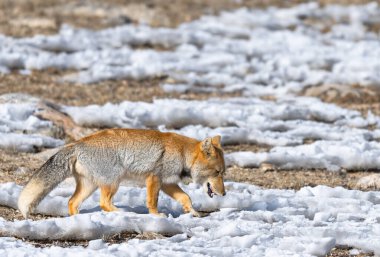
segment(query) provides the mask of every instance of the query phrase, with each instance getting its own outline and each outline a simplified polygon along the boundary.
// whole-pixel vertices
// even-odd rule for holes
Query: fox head
[[[221,136],[216,136],[212,138],[207,138],[199,143],[199,147],[194,160],[191,170],[193,180],[197,183],[203,184],[206,193],[212,198],[214,194],[223,196],[226,195],[224,185],[223,176],[225,172],[225,164],[223,152],[220,141],[221,141]]]

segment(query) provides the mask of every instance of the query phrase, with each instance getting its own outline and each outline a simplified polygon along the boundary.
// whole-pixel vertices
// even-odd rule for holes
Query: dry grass
[[[170,235],[164,235],[152,232],[134,233],[136,232],[122,232],[114,234],[108,236],[104,236],[102,239],[104,243],[113,244],[118,244],[127,242],[132,239],[147,240],[162,239],[172,236]],[[38,248],[43,248],[55,246],[60,247],[68,247],[79,246],[86,247],[90,244],[88,240],[31,240],[22,238],[21,240],[34,246]]]
[[[221,11],[235,9],[241,7],[247,7],[264,8],[270,6],[288,7],[303,2],[309,2],[302,0],[289,0],[285,1],[277,0],[243,0],[239,1],[223,0],[185,0],[177,1],[155,0],[131,0],[127,1],[123,0],[111,0],[107,1],[95,0],[31,0],[27,1],[23,0],[0,0],[0,33],[13,36],[20,37],[30,36],[38,34],[52,34],[57,32],[62,24],[68,24],[73,26],[94,29],[100,29],[130,23],[142,22],[152,26],[163,27],[174,27],[181,23],[190,21],[199,18],[200,16],[210,14],[215,15]],[[318,2],[322,5],[334,3],[345,4],[350,4],[354,3],[359,4],[370,2],[370,0],[319,0]]]
[[[350,250],[354,249],[352,247],[342,246],[336,246],[331,250],[329,254],[326,255],[326,257],[341,257],[352,256],[361,257],[374,256],[374,253],[372,252],[367,252],[369,253],[362,252],[357,255],[351,255],[350,252]]]
[[[144,232],[140,234],[139,233],[127,232],[122,232],[118,233],[103,237],[103,240],[108,243],[113,244],[118,244],[123,243],[131,239],[150,240],[158,239],[162,239],[172,236],[170,235],[164,235],[153,232]]]
[[[17,37],[31,36],[37,34],[53,34],[57,32],[62,24],[68,24],[73,26],[94,29],[100,29],[130,23],[142,22],[152,26],[163,27],[174,27],[181,23],[190,21],[198,18],[202,15],[209,14],[216,14],[223,10],[229,10],[241,7],[256,7],[261,8],[269,6],[289,6],[305,1],[299,0],[289,0],[285,1],[277,0],[243,0],[239,1],[223,0],[211,0],[207,1],[199,0],[185,0],[177,1],[155,0],[147,0],[143,1],[137,0],[111,0],[107,1],[93,0],[73,0],[69,1],[59,0],[32,0],[28,1],[20,0],[0,0],[0,33]],[[369,2],[361,0],[356,2]]]
[[[90,241],[84,240],[71,240],[73,241],[65,240],[31,240],[20,238],[23,242],[27,243],[37,248],[44,248],[56,246],[57,247],[69,247],[78,246],[87,247],[89,242]]]
[[[29,153],[16,152],[8,151],[0,149],[0,183],[11,182],[15,182],[18,184],[22,185],[26,183],[35,171],[39,168],[42,163],[39,159],[35,158],[33,154]]]
[[[233,181],[253,184],[264,188],[291,189],[298,190],[303,187],[308,186],[314,187],[318,185],[325,185],[331,187],[341,186],[350,189],[359,189],[356,184],[359,179],[365,176],[373,174],[376,172],[361,171],[347,172],[330,172],[323,170],[277,170],[264,172],[260,169],[231,167],[226,171],[226,179]],[[374,190],[372,187],[365,190]]]
[[[15,72],[10,74],[0,74],[0,94],[13,93],[25,93],[59,104],[79,106],[83,105],[98,104],[102,105],[108,102],[117,103],[128,100],[131,101],[140,101],[151,102],[155,99],[162,98],[178,98],[192,100],[196,99],[201,100],[213,97],[233,97],[240,96],[240,93],[199,93],[201,94],[193,93],[180,94],[178,93],[167,93],[162,90],[159,84],[165,82],[165,78],[156,78],[141,80],[135,80],[125,79],[116,81],[114,80],[105,81],[93,84],[76,84],[59,81],[63,72],[50,69],[42,71],[34,71],[31,75],[27,76],[21,75]]]
[[[224,153],[228,153],[240,151],[244,151],[259,152],[266,152],[268,151],[273,147],[265,145],[249,144],[239,144],[237,145],[229,145],[223,146]]]
[[[352,86],[346,85],[323,85],[307,88],[301,93],[301,95],[317,97],[326,102],[334,103],[343,107],[360,111],[363,115],[367,115],[368,111],[370,111],[376,115],[380,115],[380,91],[378,87],[363,86],[357,85]]]
[[[24,219],[22,215],[19,211],[9,207],[4,206],[0,206],[0,217],[4,218],[5,220],[10,221],[22,220]],[[53,216],[40,214],[30,214],[30,219],[35,220],[42,220],[50,218],[54,217]]]

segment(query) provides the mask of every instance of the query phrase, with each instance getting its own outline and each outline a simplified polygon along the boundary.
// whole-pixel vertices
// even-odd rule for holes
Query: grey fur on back
[[[88,175],[93,178],[97,185],[109,185],[124,179],[138,179],[149,173],[153,173],[160,177],[164,183],[176,183],[180,180],[180,176],[183,169],[183,163],[181,153],[171,152],[166,152],[165,147],[161,142],[149,141],[149,148],[133,145],[133,140],[125,144],[120,143],[111,147],[104,147],[94,146],[83,143],[79,143],[75,145],[75,149],[78,163],[85,168]]]

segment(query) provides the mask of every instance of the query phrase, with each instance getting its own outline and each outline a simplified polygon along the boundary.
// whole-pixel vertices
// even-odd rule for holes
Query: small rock
[[[344,178],[347,176],[347,170],[343,168],[342,167],[339,171],[339,175]]]
[[[276,168],[273,164],[267,163],[262,163],[259,168],[260,170],[261,171],[265,173],[265,172],[274,171],[276,170]]]

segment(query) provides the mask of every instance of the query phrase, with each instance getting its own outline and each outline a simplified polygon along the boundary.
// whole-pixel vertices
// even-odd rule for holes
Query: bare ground
[[[196,0],[172,1],[158,0],[111,0],[106,2],[98,0],[73,1],[53,0],[0,0],[0,34],[18,37],[32,36],[38,34],[56,34],[62,24],[93,29],[100,29],[130,23],[142,22],[154,26],[174,27],[183,22],[191,21],[205,14],[216,14],[223,10],[229,10],[244,6],[250,7],[289,6],[306,1],[296,0],[283,1],[277,0],[255,1],[248,1],[212,0],[208,1]],[[74,84],[59,81],[62,74],[68,74],[75,71],[59,71],[51,69],[43,71],[33,71],[31,75],[27,76],[15,72],[5,75],[0,75],[0,94],[17,92],[28,93],[37,97],[61,104],[76,105],[103,104],[107,102],[117,103],[125,100],[150,102],[156,98],[206,99],[212,97],[226,97],[239,96],[239,94],[194,94],[165,93],[158,84],[166,81],[165,77],[154,78],[140,81],[132,80],[106,81],[90,85]],[[356,183],[359,178],[374,173],[366,171],[332,173],[321,170],[273,170],[265,172],[261,169],[247,169],[236,167],[230,167],[226,174],[226,179],[240,182],[251,183],[266,188],[298,189],[304,186],[326,185],[334,187],[341,186],[352,189],[356,189]],[[369,110],[380,116],[380,94],[376,88],[355,86],[346,90],[340,90],[333,86],[322,85],[319,89],[310,90],[306,89],[301,95],[316,96],[327,102],[332,102],[347,108],[355,109],[366,115]],[[0,150],[0,183],[13,181],[23,186],[43,162],[33,153],[19,153]],[[133,238],[152,239],[164,237],[159,235],[121,233],[104,239],[108,243],[119,243]],[[33,246],[44,247],[57,245],[62,247],[77,245],[87,246],[88,242],[84,241],[57,241],[51,242],[29,241]],[[270,150],[268,146],[242,144],[225,147],[226,152],[237,151],[252,151],[256,152]],[[0,206],[0,216],[8,220],[17,220],[22,219],[21,214],[13,209]],[[349,247],[335,247],[328,256],[350,256]],[[336,3],[346,4],[369,2],[365,0],[319,0],[319,4]],[[35,215],[31,217],[36,220],[50,218],[43,215]],[[376,24],[369,29],[379,31],[380,27]],[[359,256],[372,256],[372,254],[364,254]]]
[[[360,252],[359,254],[355,255],[351,254],[350,251],[350,250],[354,249],[352,247],[342,246],[337,246],[333,248],[330,253],[325,256],[328,257],[344,257],[348,256],[365,257],[374,256],[374,253],[370,252]]]
[[[309,1],[297,0],[289,0],[285,1],[277,0],[243,0],[239,1],[223,0],[185,0],[177,1],[155,0],[111,0],[107,1],[95,0],[33,0],[29,1],[23,0],[0,0],[0,33],[17,37],[21,37],[30,36],[38,34],[52,34],[57,32],[62,24],[68,24],[72,26],[93,29],[100,29],[130,23],[135,23],[139,22],[159,27],[174,27],[181,23],[190,21],[198,18],[202,15],[210,14],[215,15],[221,11],[235,9],[241,7],[253,7],[262,8],[273,6],[287,7],[300,3]],[[318,0],[321,5],[332,3],[347,4],[358,3],[366,3],[370,0]]]
[[[42,71],[33,71],[32,74],[27,76],[14,72],[10,74],[0,74],[0,94],[13,93],[26,93],[58,104],[80,106],[94,104],[104,104],[108,102],[117,103],[124,101],[140,101],[151,102],[155,99],[162,98],[178,98],[191,100],[194,99],[202,100],[212,97],[236,97],[241,95],[238,93],[228,93],[224,94],[218,93],[201,93],[203,94],[189,93],[184,94],[176,93],[167,93],[162,90],[159,83],[164,83],[167,79],[163,77],[140,80],[125,79],[116,81],[112,80],[91,84],[77,84],[59,81],[63,72],[51,69]]]
[[[147,240],[159,239],[163,239],[172,236],[170,235],[164,235],[152,232],[135,233],[131,232],[122,232],[116,233],[111,235],[105,236],[101,239],[106,243],[111,244],[117,244],[124,243],[132,239]],[[18,238],[23,241],[28,243],[38,248],[43,248],[56,246],[61,247],[68,247],[79,246],[86,247],[90,244],[88,240],[31,240],[23,238]]]

